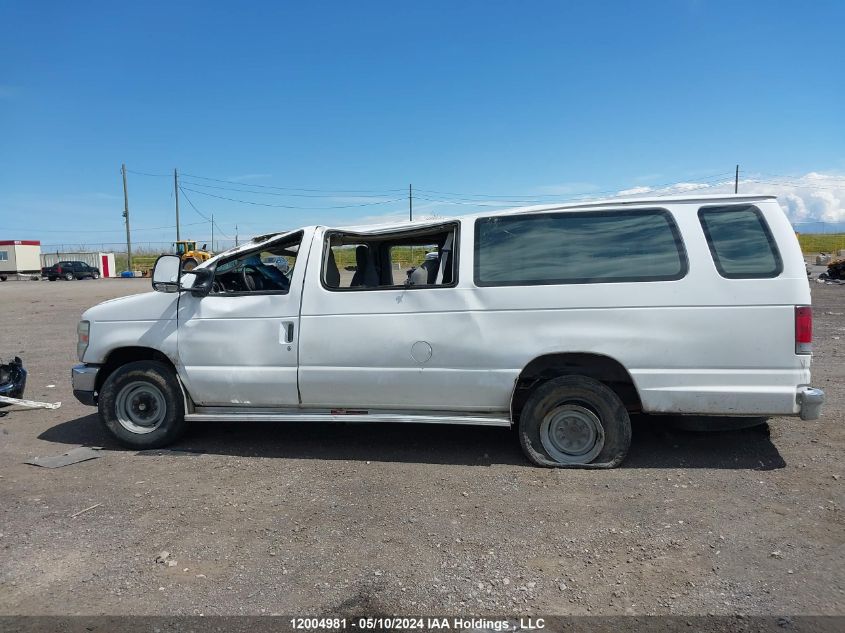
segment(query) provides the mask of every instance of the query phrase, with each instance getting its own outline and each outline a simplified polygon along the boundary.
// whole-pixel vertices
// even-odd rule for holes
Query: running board
[[[449,424],[474,425],[502,427],[511,427],[510,419],[499,413],[471,413],[440,411],[417,411],[413,412],[388,410],[344,409],[287,409],[232,407],[196,407],[195,412],[184,415],[187,421],[201,421],[205,422],[224,421],[279,422],[337,422]]]

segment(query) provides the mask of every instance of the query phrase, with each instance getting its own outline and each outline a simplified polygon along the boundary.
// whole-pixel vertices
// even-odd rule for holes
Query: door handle
[[[280,342],[288,344],[293,342],[294,334],[294,323],[291,321],[283,321],[280,325]]]

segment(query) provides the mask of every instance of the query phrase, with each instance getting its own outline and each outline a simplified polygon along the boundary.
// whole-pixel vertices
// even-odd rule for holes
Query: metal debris
[[[15,405],[30,408],[57,409],[61,407],[61,402],[51,403],[35,401],[9,397],[4,396],[0,396],[0,405]]]
[[[89,447],[77,447],[67,452],[57,456],[39,457],[24,461],[24,463],[47,468],[57,468],[98,458],[102,456],[99,448]]]
[[[77,512],[71,515],[70,514],[70,518],[74,518],[84,513],[94,509],[102,505],[102,503],[98,503]]]

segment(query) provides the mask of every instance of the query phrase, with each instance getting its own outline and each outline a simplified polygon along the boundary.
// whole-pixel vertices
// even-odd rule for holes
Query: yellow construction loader
[[[197,249],[196,241],[188,240],[175,241],[176,254],[179,255],[183,263],[183,270],[192,270],[199,264],[209,259],[213,254],[207,250],[207,246],[205,243],[201,249]]]

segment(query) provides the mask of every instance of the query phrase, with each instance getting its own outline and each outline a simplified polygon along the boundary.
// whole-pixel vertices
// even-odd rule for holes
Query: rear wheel
[[[135,449],[150,449],[167,445],[177,440],[185,432],[184,404],[176,375],[170,367],[158,361],[136,361],[119,367],[108,377],[100,390],[98,404],[100,417],[105,426],[122,445]]]
[[[92,279],[97,280],[95,279],[99,279],[100,275],[99,272],[95,271],[91,274]]]
[[[49,277],[48,276],[49,281],[56,281],[57,279],[57,277],[53,276]]]
[[[182,267],[183,270],[188,271],[193,270],[198,264],[197,260],[193,258],[188,258],[184,260]]]
[[[624,404],[614,391],[602,383],[586,376],[574,375],[552,379],[538,386],[529,397],[521,413],[519,425],[520,443],[527,457],[536,465],[550,467],[609,468],[620,464],[628,452],[631,439],[630,421]]]
[[[63,274],[64,279],[65,279],[68,281],[74,280],[74,274],[70,272]]]

